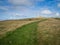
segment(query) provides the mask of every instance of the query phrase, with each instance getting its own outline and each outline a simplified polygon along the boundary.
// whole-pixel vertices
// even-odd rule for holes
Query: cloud
[[[56,16],[59,16],[60,15],[57,11]]]
[[[42,9],[41,14],[51,14],[53,13],[49,10],[43,10]]]
[[[9,9],[7,7],[1,6],[0,5],[0,9],[3,10],[7,11]]]
[[[32,3],[28,0],[8,0],[9,2],[15,5],[32,5]]]
[[[58,3],[57,6],[60,7],[60,3]]]
[[[8,0],[9,3],[16,5],[21,5],[30,6],[34,6],[34,5],[37,1],[41,2],[45,0]]]

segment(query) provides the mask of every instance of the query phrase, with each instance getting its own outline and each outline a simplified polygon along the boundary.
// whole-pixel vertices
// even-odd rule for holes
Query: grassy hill
[[[36,23],[31,23],[33,24],[29,24],[24,26],[20,28],[18,28],[13,32],[9,32],[5,35],[7,36],[3,38],[0,40],[1,41],[0,44],[3,45],[35,45],[36,43],[36,39],[37,41],[36,36],[37,38],[36,34],[36,30],[37,28]]]
[[[5,23],[6,22],[6,25],[8,25],[8,26],[5,27],[5,28],[0,28],[0,29],[2,29],[3,31],[0,31],[0,32],[5,32],[4,34],[6,35],[4,37],[0,38],[0,45],[60,45],[60,20],[55,18],[53,19],[53,18],[48,18],[48,19],[40,19],[40,18],[38,18],[36,19],[36,18],[35,19],[27,19],[27,20],[25,19],[24,20],[14,20],[10,22],[10,21],[4,21],[4,22],[0,22],[1,27],[4,27]],[[5,29],[6,27],[9,27],[9,25],[12,25],[13,26],[15,28],[13,29],[12,27],[10,27],[11,29],[10,31],[7,31],[7,33],[3,29]],[[23,21],[29,22],[27,24],[24,22],[24,23],[22,23]],[[13,26],[13,24],[16,24],[16,26],[18,26],[18,27],[15,27]],[[21,24],[24,24],[24,25],[20,26]],[[7,23],[7,22],[9,22],[9,23]],[[12,32],[11,30],[13,30]],[[8,24],[10,24],[8,25]],[[24,23],[25,23],[25,24]],[[3,25],[3,26],[2,25]],[[19,25],[19,26],[18,26]],[[8,30],[9,30],[9,29]],[[6,33],[6,34],[5,33]],[[1,36],[0,37],[1,37]]]
[[[41,21],[38,25],[38,30],[39,36],[38,34],[39,38],[38,36],[39,44],[42,45],[60,45],[60,20],[54,19],[47,19],[46,21],[42,22]]]
[[[17,28],[27,24],[35,21],[42,20],[38,18],[27,18],[29,19],[25,19],[15,20],[10,20],[0,21],[0,36],[3,34],[7,33],[6,32],[15,30]]]

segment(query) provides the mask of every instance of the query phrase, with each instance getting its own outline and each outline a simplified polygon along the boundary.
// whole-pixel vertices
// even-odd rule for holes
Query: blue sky
[[[60,17],[60,0],[0,0],[0,20],[5,20],[12,19],[16,19],[29,18],[42,16],[43,17]]]

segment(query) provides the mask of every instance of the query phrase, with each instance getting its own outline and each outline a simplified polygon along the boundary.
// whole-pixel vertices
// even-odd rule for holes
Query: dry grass
[[[15,30],[17,28],[27,24],[35,21],[42,20],[39,18],[30,18],[32,19],[28,18],[30,19],[26,19],[16,20],[12,20],[0,21],[0,36],[3,34],[7,33],[6,32]]]
[[[26,39],[24,39],[24,35],[26,36],[28,35],[30,39],[33,39],[34,38],[35,41],[34,41],[34,45],[35,45],[35,43],[37,43],[36,45],[60,45],[60,20],[51,18],[50,19],[45,19],[43,20],[43,19],[37,18],[37,19],[24,19],[24,20],[14,20],[12,21],[12,20],[11,21],[3,21],[3,22],[0,22],[0,34],[4,34],[9,31],[12,31],[15,30],[15,32],[18,32],[14,34],[14,33],[12,33],[13,35],[10,36],[9,34],[8,37],[6,37],[6,39],[5,38],[2,40],[2,44],[4,44],[5,43],[6,44],[5,42],[7,38],[7,44],[9,39],[10,40],[10,38],[15,37],[13,38],[14,39],[14,41],[17,40],[18,43],[18,40],[21,41],[21,40],[19,40],[19,38],[22,38],[23,42],[24,42],[25,40],[28,40],[27,42],[29,41],[29,43],[30,43],[30,40],[28,40],[27,38]],[[38,23],[31,23],[31,22],[38,21]],[[25,24],[31,23],[31,24],[28,25],[25,25]],[[24,32],[28,32],[25,35]],[[20,28],[21,26],[23,26],[22,28]],[[23,25],[25,25],[24,27]],[[15,34],[17,34],[16,36]],[[32,38],[30,38],[31,36]],[[35,36],[36,38],[34,38]],[[3,41],[4,39],[5,41]],[[20,44],[21,42],[19,42]],[[24,43],[22,43],[24,45]],[[23,34],[23,35],[20,34]],[[31,45],[31,44],[28,44]],[[26,30],[24,31],[24,30]],[[31,34],[31,33],[33,33]],[[21,35],[21,37],[20,36]],[[36,42],[36,41],[38,41]],[[42,21],[41,21],[42,20]],[[38,26],[37,25],[38,25]],[[19,27],[19,28],[18,27]],[[16,29],[16,30],[15,29]],[[34,31],[33,30],[34,30]],[[20,31],[20,32],[19,31]],[[22,32],[21,31],[22,31]],[[31,32],[30,31],[31,31]],[[33,32],[32,31],[33,31]],[[19,33],[18,33],[19,32]],[[27,34],[27,35],[26,35]],[[29,34],[29,35],[28,34]],[[34,36],[33,36],[34,35]],[[23,37],[22,36],[23,36]],[[15,39],[14,38],[15,38]],[[4,43],[3,42],[4,42]],[[33,42],[32,42],[33,43]],[[13,44],[12,44],[13,45]]]
[[[14,21],[10,20],[12,21],[1,21],[0,24],[0,35],[3,34],[7,33],[6,32],[15,30],[17,28],[29,23],[33,22],[35,21],[30,21],[22,20],[18,21],[20,20],[12,20]]]
[[[38,22],[34,22],[23,26],[20,28],[20,27],[15,30],[16,31],[9,32],[5,35],[7,36],[1,38],[0,41],[0,45],[37,45],[38,43],[37,44],[37,40],[36,36],[37,38],[36,32],[37,34],[37,30],[36,30],[38,25],[37,25],[39,21]]]
[[[53,19],[49,19],[43,22],[40,22],[38,25],[38,31],[39,35],[38,33],[39,38],[38,36],[39,45],[60,45],[60,20]]]

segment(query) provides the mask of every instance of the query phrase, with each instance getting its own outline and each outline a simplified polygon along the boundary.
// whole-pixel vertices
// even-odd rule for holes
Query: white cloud
[[[14,15],[18,16],[21,14],[17,13]]]
[[[6,7],[0,6],[0,9],[4,10],[8,10],[8,8]]]
[[[43,10],[42,9],[41,14],[51,14],[53,13],[49,10]]]
[[[60,3],[59,2],[57,6],[60,7]]]
[[[56,16],[59,16],[60,15],[57,11]]]
[[[28,0],[8,0],[9,2],[15,5],[32,5],[32,3]]]
[[[9,3],[16,5],[23,5],[30,6],[34,6],[35,2],[33,1],[40,1],[41,2],[45,0],[8,0]]]

